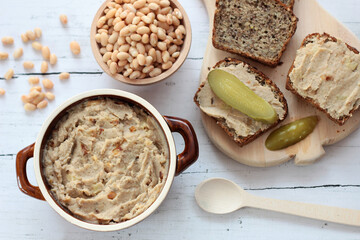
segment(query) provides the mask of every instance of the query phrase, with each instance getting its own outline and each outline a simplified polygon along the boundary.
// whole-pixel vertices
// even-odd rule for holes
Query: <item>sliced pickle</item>
[[[283,149],[290,146],[295,144],[305,138],[311,133],[312,133],[318,122],[318,116],[310,116],[290,123],[280,127],[272,132],[265,141],[265,145],[268,149],[273,151]]]
[[[208,76],[208,80],[211,88],[214,93],[218,97],[227,104],[250,117],[256,120],[264,122],[271,124],[277,121],[278,117],[277,114],[271,105],[266,101],[257,95],[248,87],[234,75],[225,71],[219,69],[211,70]]]

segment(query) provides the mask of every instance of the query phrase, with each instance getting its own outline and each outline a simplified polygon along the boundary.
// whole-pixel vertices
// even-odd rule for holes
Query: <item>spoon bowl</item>
[[[195,198],[200,208],[208,212],[218,214],[224,214],[229,213],[244,207],[251,207],[268,210],[305,217],[309,218],[355,226],[360,226],[360,210],[356,210],[336,207],[297,202],[259,197],[248,193],[232,181],[221,178],[213,178],[204,181],[198,185],[195,191]]]
[[[198,204],[205,211],[217,214],[224,214],[232,212],[237,210],[243,206],[243,197],[246,192],[236,184],[234,182],[221,178],[213,178],[207,180],[203,182],[198,185],[195,191],[195,197]]]

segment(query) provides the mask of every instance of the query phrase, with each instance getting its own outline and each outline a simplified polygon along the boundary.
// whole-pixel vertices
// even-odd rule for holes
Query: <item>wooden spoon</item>
[[[273,199],[255,196],[248,193],[232,181],[221,178],[213,178],[204,181],[198,185],[195,191],[195,197],[198,204],[202,209],[208,212],[218,214],[224,214],[232,212],[244,207],[251,207],[279,212],[289,214],[320,220],[355,226],[360,226],[360,210],[355,210],[335,207],[281,200]]]

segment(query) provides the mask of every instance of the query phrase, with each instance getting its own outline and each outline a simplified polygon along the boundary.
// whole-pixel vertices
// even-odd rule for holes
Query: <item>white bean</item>
[[[42,50],[42,44],[36,41],[35,41],[33,42],[32,43],[32,47],[34,50],[38,50],[38,51]]]
[[[106,52],[103,56],[103,62],[107,62],[111,57],[112,52],[111,54],[111,52]]]
[[[67,72],[63,72],[59,74],[59,79],[61,80],[65,80],[70,78],[70,74]]]
[[[44,60],[41,64],[41,69],[39,70],[43,73],[46,73],[48,70],[48,63],[45,61]]]
[[[120,52],[117,54],[117,58],[121,61],[126,60],[130,55],[126,52]]]
[[[136,49],[137,49],[139,53],[144,54],[145,54],[145,48],[143,44],[141,43],[137,43],[136,45]]]
[[[21,34],[21,38],[24,43],[28,42],[29,40],[27,36],[25,35],[27,34]]]
[[[8,57],[8,53],[4,52],[0,52],[0,60],[6,60]]]
[[[73,54],[77,55],[80,54],[81,51],[79,43],[75,41],[71,41],[73,42],[70,42],[70,50],[71,50]]]
[[[163,71],[159,68],[154,68],[149,74],[150,77],[155,77],[161,74],[162,72]]]
[[[26,35],[30,41],[31,39],[32,41],[36,39],[36,37],[35,33],[30,30],[28,30],[27,32],[26,30]]]
[[[43,100],[37,104],[37,108],[40,109],[41,109],[45,108],[48,104],[47,100]]]
[[[59,17],[60,21],[63,25],[66,25],[68,23],[68,19],[66,15],[65,14],[61,14]]]
[[[117,73],[118,66],[116,62],[111,62],[109,69],[110,67],[110,73],[114,75],[115,74]]]
[[[35,36],[37,39],[41,37],[42,35],[42,30],[39,28],[35,28],[34,30]]]
[[[49,79],[46,78],[42,80],[42,85],[43,83],[44,88],[51,89],[54,87],[54,83]]]
[[[45,60],[49,60],[50,58],[50,50],[48,46],[43,46],[41,50],[42,51],[42,55]]]
[[[39,84],[40,79],[39,78],[39,77],[32,76],[31,78],[30,76],[28,80],[29,84],[36,85],[34,84]]]
[[[49,61],[51,65],[55,65],[57,62],[57,57],[53,52],[50,56],[50,61]]]
[[[45,95],[47,99],[51,101],[55,99],[55,95],[54,94],[50,92],[46,92]]]
[[[163,70],[167,70],[167,69],[171,68],[172,64],[172,62],[170,61],[167,62],[162,64],[162,68]]]
[[[6,80],[10,80],[12,77],[13,79],[14,71],[13,69],[9,69],[4,75],[4,77]]]
[[[140,66],[144,66],[146,62],[146,59],[144,55],[142,54],[138,54],[137,59],[138,62]]]
[[[36,110],[36,106],[34,104],[30,103],[26,103],[24,106],[24,109],[27,111],[32,111]]]
[[[14,39],[12,37],[8,36],[2,38],[2,43],[5,45],[12,45],[14,43]]]
[[[23,62],[23,67],[26,69],[33,69],[34,67],[34,63],[30,61],[27,61]]]
[[[134,72],[130,74],[129,78],[132,79],[136,79],[140,77],[141,73],[140,71],[134,71]]]
[[[165,42],[159,42],[158,41],[157,46],[161,51],[163,51],[167,50],[167,47]]]

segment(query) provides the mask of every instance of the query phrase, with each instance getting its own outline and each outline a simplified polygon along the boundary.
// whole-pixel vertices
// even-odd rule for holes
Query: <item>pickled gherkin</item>
[[[234,75],[225,71],[219,69],[211,70],[208,76],[208,80],[211,88],[214,93],[218,97],[228,105],[237,110],[256,120],[271,124],[276,122],[278,118],[277,114],[271,105],[266,101],[257,95],[248,87]]]
[[[309,117],[303,118],[285,125],[273,131],[268,137],[265,142],[265,146],[270,150],[279,150],[290,146],[295,144],[305,138],[311,133],[312,133],[318,122],[318,116],[311,116]]]

